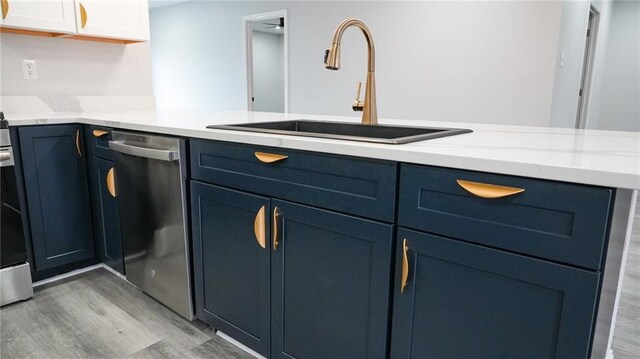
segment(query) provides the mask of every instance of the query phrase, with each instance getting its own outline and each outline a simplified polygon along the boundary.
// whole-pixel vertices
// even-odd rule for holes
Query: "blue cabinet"
[[[393,222],[395,214],[395,205],[397,164],[393,162],[343,156],[338,155],[213,141],[191,140],[190,145],[191,175],[195,179],[233,188],[300,203],[306,203],[312,206],[389,222]]]
[[[90,160],[91,179],[95,242],[96,246],[96,251],[103,263],[122,274],[125,274],[124,270],[123,251],[118,206],[117,191],[115,185],[115,173],[114,162],[95,157]]]
[[[387,349],[389,286],[391,265],[393,226],[351,216],[278,200],[272,200],[272,216],[275,221],[271,240],[272,262],[271,282],[272,304],[272,358],[385,358]]]
[[[19,132],[20,144],[32,239],[35,270],[40,271],[76,262],[94,257],[94,250],[85,159],[86,155],[83,149],[82,131],[79,125],[20,127]]]
[[[433,235],[402,229],[398,230],[391,353],[392,358],[582,358],[588,357],[600,273],[580,269]]]
[[[612,207],[613,190],[608,188],[469,171],[402,164],[400,174],[398,224],[405,227],[476,243],[595,270],[600,268],[608,234],[609,213]],[[495,198],[486,198],[487,194],[476,195],[471,193],[477,189],[491,191],[512,189],[517,192],[510,195],[500,194]]]
[[[103,263],[120,273],[125,274],[124,269],[123,246],[122,242],[115,175],[114,153],[108,148],[108,142],[111,138],[111,128],[92,126],[84,126],[84,136],[86,144],[90,186],[92,213],[94,228],[94,241],[97,255]]]
[[[484,173],[352,158],[325,154],[201,140],[191,141],[191,175],[224,188],[192,181],[192,210],[198,316],[261,354],[271,358],[587,358],[590,350],[614,191],[606,188]],[[256,219],[263,207],[267,213],[263,226],[265,246],[256,241]]]
[[[112,137],[112,129],[107,127],[95,126],[85,126],[85,137],[87,145],[87,149],[91,156],[99,157],[107,160],[114,161],[115,159],[113,152],[109,148],[108,144]]]
[[[196,316],[200,319],[225,333],[268,358],[270,347],[270,248],[267,244],[270,231],[270,202],[268,198],[193,181],[191,181],[191,197],[193,230],[194,274],[196,301]]]

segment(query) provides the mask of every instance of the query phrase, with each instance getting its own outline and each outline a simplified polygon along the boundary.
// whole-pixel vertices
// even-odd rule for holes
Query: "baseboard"
[[[606,359],[614,359],[614,353],[612,349],[610,348],[608,349],[607,350]]]
[[[227,341],[251,355],[258,359],[266,359],[265,357],[256,352],[239,342],[225,334],[222,332],[218,331],[215,333],[223,339]]]
[[[58,275],[47,278],[33,283],[33,287],[36,288],[40,286],[55,282],[84,273],[90,271],[100,268],[105,266],[101,263],[82,268]]]
[[[121,279],[125,280],[126,282],[126,276],[117,271],[112,268],[108,266],[103,263],[101,264],[103,268],[115,275]]]

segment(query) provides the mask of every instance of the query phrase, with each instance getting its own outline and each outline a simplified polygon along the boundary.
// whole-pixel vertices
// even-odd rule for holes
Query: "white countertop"
[[[227,141],[381,159],[412,163],[481,171],[629,189],[640,189],[640,132],[605,131],[442,122],[380,119],[380,125],[394,125],[471,128],[472,133],[400,145],[393,145],[245,132],[206,129],[206,125],[213,125],[297,119],[321,119],[330,121],[359,122],[358,117],[345,117],[249,112],[160,111],[156,112],[98,113],[5,114],[11,126],[50,124],[79,123],[197,138]]]

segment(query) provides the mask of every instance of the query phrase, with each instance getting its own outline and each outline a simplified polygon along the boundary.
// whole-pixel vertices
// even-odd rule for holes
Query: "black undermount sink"
[[[291,120],[289,121],[266,122],[247,124],[223,125],[211,125],[206,128],[266,133],[284,135],[291,135],[334,139],[391,144],[401,144],[473,132],[469,129],[424,127],[385,126],[381,125],[366,125],[350,123],[327,122],[304,120]]]

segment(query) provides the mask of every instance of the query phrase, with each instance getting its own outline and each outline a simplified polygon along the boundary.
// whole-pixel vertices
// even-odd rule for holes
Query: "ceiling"
[[[276,29],[272,24],[279,23],[279,18],[275,18],[273,19],[269,19],[252,22],[252,29],[253,31],[270,33],[275,34],[284,34],[284,29],[281,27],[280,29]]]
[[[149,0],[149,8],[152,9],[161,7],[175,4],[189,1],[191,0]]]

